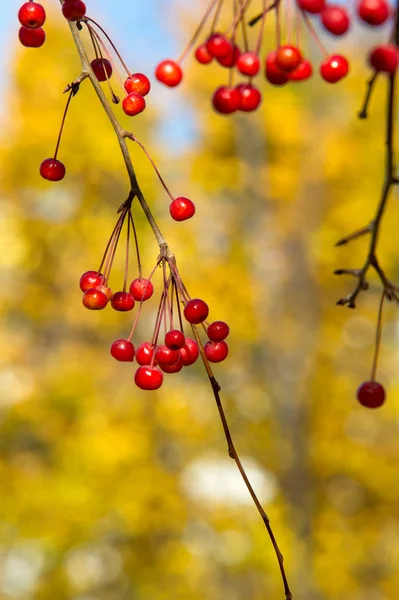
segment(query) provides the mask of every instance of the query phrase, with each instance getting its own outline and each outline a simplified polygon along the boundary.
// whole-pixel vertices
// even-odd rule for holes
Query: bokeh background
[[[1,600],[280,600],[284,597],[275,557],[261,521],[228,455],[212,394],[200,364],[168,378],[160,392],[143,393],[133,385],[133,366],[116,363],[108,354],[111,342],[129,333],[132,317],[109,310],[96,314],[83,310],[78,283],[81,273],[97,266],[129,187],[115,138],[89,84],[83,86],[71,107],[60,153],[69,173],[59,185],[40,180],[37,167],[53,150],[65,100],[62,88],[80,72],[76,52],[55,0],[43,1],[48,11],[47,42],[39,51],[21,48],[17,41],[17,1],[0,5],[1,72],[0,355],[0,594]],[[336,87],[325,84],[316,76],[308,83],[276,90],[263,84],[264,102],[257,114],[220,117],[210,110],[210,93],[226,78],[220,67],[187,64],[184,86],[169,91],[154,82],[146,112],[132,121],[121,118],[147,146],[174,193],[191,197],[198,204],[196,218],[181,224],[170,221],[167,198],[143,153],[131,148],[141,186],[177,258],[181,274],[193,297],[201,296],[211,305],[211,318],[227,320],[231,327],[229,359],[215,369],[237,447],[270,518],[283,553],[295,600],[395,600],[399,586],[398,365],[398,332],[396,307],[386,306],[379,377],[389,392],[385,407],[373,413],[356,404],[355,388],[370,375],[379,292],[377,280],[353,312],[335,306],[335,301],[350,290],[352,282],[332,277],[334,268],[361,266],[367,249],[364,239],[337,250],[334,241],[370,220],[382,181],[385,83],[380,81],[367,123],[356,120],[368,73],[363,61],[367,48],[379,36],[357,27],[340,47],[352,58],[352,75]],[[105,25],[133,70],[152,72],[157,60],[180,53],[203,7],[193,3],[87,1],[91,15]],[[384,225],[379,255],[392,280],[398,280],[398,201],[393,195]],[[157,256],[157,245],[137,205],[135,209],[145,272],[151,271]],[[151,334],[156,301],[146,307],[135,342]],[[111,286],[117,289],[122,276],[123,258],[119,255]]]

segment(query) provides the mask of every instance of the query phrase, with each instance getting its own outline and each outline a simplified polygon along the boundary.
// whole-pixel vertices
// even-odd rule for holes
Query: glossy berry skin
[[[172,201],[169,207],[169,211],[172,218],[176,221],[184,221],[191,218],[196,212],[195,205],[190,199],[183,197],[179,197]]]
[[[320,71],[322,78],[326,81],[330,83],[336,83],[348,74],[349,68],[348,62],[344,56],[338,55],[332,55],[323,61],[320,67]]]
[[[153,361],[153,364],[156,364],[156,360],[152,360],[156,351],[156,346],[154,346],[149,342],[144,342],[136,349],[136,361],[141,365],[150,365],[152,361]]]
[[[166,333],[165,338],[165,345],[169,348],[173,350],[179,350],[184,347],[185,341],[185,337],[183,333],[179,330],[171,330]]]
[[[368,59],[369,63],[376,71],[389,73],[392,74],[395,72],[398,64],[398,50],[395,45],[391,44],[381,45],[374,48],[370,53]]]
[[[256,87],[249,84],[241,84],[236,87],[240,94],[240,104],[239,109],[240,111],[249,112],[256,110],[260,104],[262,99],[261,93]]]
[[[361,0],[357,7],[357,12],[360,19],[366,23],[372,26],[378,26],[384,23],[388,18],[390,14],[390,8],[388,3],[384,0]]]
[[[40,166],[40,174],[43,178],[47,180],[56,182],[62,180],[65,176],[66,170],[64,165],[60,160],[50,158],[43,161]]]
[[[297,68],[300,63],[302,59],[302,55],[300,51],[297,47],[290,45],[283,45],[277,49],[275,58],[277,66],[285,72],[289,72]]]
[[[142,366],[135,372],[134,380],[137,386],[138,387],[143,390],[152,391],[156,390],[160,388],[163,382],[163,374],[159,369],[155,368],[151,368],[147,366]]]
[[[112,309],[123,312],[132,310],[135,304],[135,299],[131,293],[127,292],[120,291],[112,295],[111,301]]]
[[[207,49],[210,55],[216,58],[222,58],[227,56],[231,51],[233,46],[230,41],[227,37],[220,33],[213,33],[208,39],[206,43]]]
[[[252,77],[256,75],[259,71],[260,67],[260,60],[255,52],[246,52],[241,54],[237,61],[236,65],[239,72],[245,75]]]
[[[173,350],[169,348],[165,345],[161,345],[157,347],[155,354],[156,359],[159,365],[165,365],[170,366],[174,364],[179,361],[180,355],[178,350]]]
[[[218,113],[223,114],[230,114],[238,110],[240,106],[241,100],[241,96],[239,92],[235,87],[225,86],[220,86],[215,92],[213,96],[212,103],[214,108]]]
[[[101,285],[104,280],[104,276],[97,271],[91,270],[86,272],[81,276],[79,284],[82,292],[84,292],[91,288],[95,288]]]
[[[207,342],[204,347],[205,354],[209,362],[216,363],[221,362],[225,360],[228,354],[228,345],[223,341],[219,342]]]
[[[213,59],[213,57],[209,52],[206,44],[200,44],[202,45],[198,46],[195,52],[195,57],[198,62],[202,64],[209,64]]]
[[[162,371],[168,374],[173,374],[181,371],[184,365],[183,366],[183,361],[179,353],[179,357],[177,361],[177,362],[171,365],[161,364],[159,366]]]
[[[165,60],[158,64],[155,73],[156,79],[162,83],[170,87],[174,87],[178,85],[181,81],[183,77],[183,72],[179,64],[172,60]]]
[[[36,2],[26,2],[20,7],[18,14],[18,18],[22,26],[29,29],[37,29],[43,26],[45,22],[46,18],[46,13],[44,7]]]
[[[383,386],[379,383],[375,381],[366,381],[359,386],[356,393],[357,399],[362,406],[369,408],[377,408],[383,405],[385,401],[385,390]]]
[[[344,34],[348,31],[350,24],[349,17],[347,11],[343,7],[336,5],[329,5],[324,8],[321,14],[321,20],[323,25],[328,31],[334,35],[339,36]]]
[[[179,351],[181,358],[182,358],[183,366],[189,366],[195,363],[199,356],[199,351],[198,344],[191,338],[186,337],[185,344]]]
[[[122,108],[125,113],[129,116],[135,116],[140,113],[144,111],[146,107],[146,103],[144,98],[142,95],[135,92],[131,92],[123,99],[122,104]]]
[[[129,340],[121,339],[117,339],[112,345],[110,349],[111,355],[117,360],[121,362],[133,362],[135,353],[134,345]]]
[[[276,63],[276,51],[272,51],[267,55],[266,60],[265,76],[268,81],[272,84],[278,86],[285,85],[288,81],[288,73],[280,68]]]
[[[62,6],[62,12],[64,16],[67,20],[75,22],[81,20],[85,16],[86,12],[86,6],[83,1],[79,0],[66,0]]]
[[[307,79],[311,77],[313,71],[311,63],[307,59],[303,59],[297,68],[289,73],[288,76],[289,81],[302,81]]]
[[[22,45],[26,47],[35,48],[41,47],[44,44],[46,37],[44,30],[42,28],[34,29],[29,29],[25,27],[21,27],[19,30],[19,40]]]
[[[184,315],[187,321],[192,324],[199,324],[206,320],[209,313],[209,308],[207,304],[201,299],[192,299],[188,301],[184,309]]]
[[[95,288],[91,288],[86,291],[83,296],[82,302],[85,307],[91,310],[100,310],[105,308],[108,302],[107,295],[101,291]]]
[[[234,45],[226,56],[222,57],[216,58],[217,62],[222,66],[228,68],[230,68],[236,65],[238,60],[241,55],[241,51],[239,47],[236,45]]]
[[[113,70],[111,62],[109,60],[101,58],[96,58],[91,63],[91,67],[98,81],[103,82],[110,78],[112,76]]]
[[[130,75],[126,80],[124,84],[125,89],[128,94],[134,92],[142,96],[146,96],[149,92],[151,88],[151,84],[150,81],[146,75],[142,73],[136,73]]]
[[[133,280],[130,286],[129,291],[133,296],[136,301],[145,301],[149,299],[153,295],[154,289],[153,284],[148,279],[142,278],[138,278]]]
[[[228,336],[230,331],[229,327],[226,322],[220,321],[215,321],[210,324],[207,329],[207,334],[210,340],[214,342],[220,342],[224,340]]]
[[[303,10],[312,14],[316,14],[321,12],[324,9],[325,5],[325,0],[297,0],[298,7]]]
[[[112,299],[113,295],[113,293],[110,287],[109,287],[106,285],[102,284],[96,288],[100,291],[106,296],[107,300],[108,301],[110,301]]]

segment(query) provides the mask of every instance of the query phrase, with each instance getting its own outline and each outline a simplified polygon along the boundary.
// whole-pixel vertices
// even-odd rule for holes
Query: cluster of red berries
[[[44,44],[46,37],[43,27],[46,19],[46,13],[44,7],[33,0],[30,0],[22,5],[18,13],[18,17],[21,25],[19,32],[19,40],[23,46],[35,48],[40,47]],[[70,21],[79,21],[86,15],[86,5],[80,0],[64,0],[62,7],[62,12],[66,19]]]

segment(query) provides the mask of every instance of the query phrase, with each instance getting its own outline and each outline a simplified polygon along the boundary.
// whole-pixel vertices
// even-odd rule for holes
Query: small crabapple
[[[65,176],[66,171],[65,166],[62,162],[56,159],[52,158],[48,158],[43,161],[40,166],[40,175],[45,179],[51,181],[58,181],[62,180]],[[34,31],[39,31],[37,30],[31,30]]]
[[[370,25],[374,26],[378,26],[384,23],[388,19],[390,12],[389,4],[384,0],[361,0],[357,7],[357,13],[360,19]]]
[[[208,51],[210,55],[216,58],[222,58],[228,55],[232,49],[233,46],[229,39],[224,35],[220,33],[214,33],[207,39],[206,46]]]
[[[46,17],[46,13],[44,7],[40,4],[36,2],[29,1],[24,3],[19,10],[18,14],[18,18],[22,26],[29,29],[37,29],[41,27],[45,23]]]
[[[187,321],[192,324],[199,324],[203,322],[207,317],[209,313],[209,308],[207,304],[201,299],[191,299],[186,303],[184,310],[184,315]]]
[[[95,288],[101,285],[104,281],[104,277],[99,271],[89,270],[82,275],[79,283],[81,291],[84,292],[91,288]]]
[[[166,333],[165,338],[165,345],[169,348],[173,350],[180,350],[184,346],[185,342],[185,337],[182,331],[178,330],[171,330]]]
[[[266,57],[265,70],[265,77],[271,84],[280,86],[286,84],[288,81],[288,73],[283,70],[277,65],[276,60],[276,51],[270,51]]]
[[[333,55],[326,58],[322,63],[320,67],[320,71],[322,78],[326,81],[330,83],[335,83],[342,79],[342,78],[346,76],[349,70],[349,66],[348,62],[344,56],[340,55]]]
[[[134,297],[135,301],[145,301],[149,299],[153,295],[154,289],[152,282],[150,280],[143,278],[134,279],[130,285],[129,291]]]
[[[254,86],[249,84],[241,84],[236,87],[240,94],[240,103],[239,110],[246,112],[248,112],[256,110],[261,102],[262,98],[260,91]]]
[[[256,75],[259,71],[260,67],[260,62],[259,58],[255,52],[249,52],[249,51],[241,54],[237,61],[236,65],[239,72],[245,75],[252,77]]]
[[[184,346],[179,350],[182,360],[184,366],[189,366],[195,363],[198,358],[199,354],[199,350],[198,345],[192,338],[186,337]]]
[[[152,360],[154,365],[157,361],[153,361],[154,355],[156,350],[156,346],[155,346],[149,342],[144,342],[136,349],[136,360],[138,364],[143,365],[150,365]]]
[[[350,20],[346,9],[338,5],[327,5],[321,13],[321,20],[324,27],[331,33],[338,36],[342,35],[348,31],[350,24]]]
[[[155,72],[156,79],[162,83],[170,87],[174,87],[178,85],[181,81],[183,77],[183,72],[180,66],[177,62],[168,59],[161,62],[158,65]]]
[[[134,380],[138,388],[145,390],[150,391],[156,390],[160,388],[163,382],[163,374],[159,369],[155,368],[151,368],[147,366],[142,366],[137,369],[134,378]]]
[[[238,60],[241,55],[241,51],[239,47],[236,45],[234,45],[226,56],[222,57],[217,57],[216,59],[219,64],[224,67],[229,68],[230,68],[236,65]]]
[[[179,356],[178,361],[171,365],[161,364],[159,366],[162,371],[168,374],[173,374],[181,371],[184,365],[183,366],[183,361],[180,355],[179,353]]]
[[[210,340],[214,342],[220,342],[224,340],[229,334],[230,330],[228,324],[222,321],[214,321],[208,326],[207,330],[207,334]]]
[[[62,12],[65,18],[70,21],[79,21],[85,16],[86,12],[86,6],[82,0],[65,0],[62,6]]]
[[[313,71],[311,63],[307,59],[303,59],[297,68],[292,71],[288,74],[288,79],[291,81],[302,81],[307,79],[311,76]]]
[[[381,407],[385,400],[385,390],[383,386],[379,383],[373,380],[362,383],[358,388],[356,395],[359,403],[368,408],[376,408]]]
[[[398,64],[398,48],[393,44],[387,44],[378,46],[372,49],[368,57],[368,60],[370,64],[376,71],[389,73],[391,74],[395,72]]]
[[[113,68],[111,62],[104,58],[95,58],[91,63],[91,67],[99,82],[103,82],[110,78],[113,72]]]
[[[41,28],[35,29],[29,29],[23,26],[19,30],[19,40],[22,45],[26,47],[35,48],[41,47],[44,44],[46,37],[45,31]]]
[[[91,288],[86,291],[83,296],[82,302],[85,307],[91,310],[100,310],[105,308],[108,302],[107,295],[98,289],[96,288]]]
[[[215,92],[213,96],[212,103],[214,108],[218,113],[225,114],[230,114],[238,110],[240,106],[241,100],[241,96],[239,92],[235,87],[225,86],[220,86]]]
[[[198,62],[202,64],[206,64],[210,63],[213,59],[213,57],[209,52],[207,48],[207,45],[204,43],[197,47],[196,51],[195,52],[195,57]]]
[[[179,197],[172,201],[169,207],[169,211],[172,218],[176,221],[184,221],[191,218],[195,213],[196,210],[195,205],[190,199],[183,197]]]
[[[209,362],[216,363],[224,361],[228,354],[228,347],[227,342],[221,341],[219,342],[207,342],[204,347],[204,351],[207,358]]]
[[[111,305],[113,309],[119,311],[123,312],[132,310],[135,304],[135,300],[132,294],[128,292],[121,291],[113,294],[111,301]]]
[[[302,59],[302,55],[299,49],[292,45],[282,45],[277,49],[275,58],[276,64],[279,68],[286,72],[289,72],[297,68],[300,63]]]
[[[100,291],[106,296],[108,301],[109,301],[112,299],[113,295],[113,293],[110,287],[103,283],[97,288]]]
[[[298,7],[302,10],[314,14],[320,13],[323,9],[325,5],[325,0],[297,0]]]
[[[146,107],[146,102],[144,98],[141,94],[135,92],[131,92],[123,99],[122,104],[122,108],[125,113],[129,116],[134,116],[144,111]]]
[[[124,85],[125,89],[128,94],[134,92],[142,96],[146,96],[149,92],[151,88],[151,84],[149,78],[145,74],[141,73],[135,73],[130,75],[125,81]]]
[[[117,360],[121,362],[133,362],[135,353],[134,345],[131,341],[124,339],[119,339],[112,343],[110,350],[111,355]]]
[[[179,361],[180,355],[178,350],[173,350],[169,348],[165,345],[159,345],[156,349],[155,356],[157,361],[159,365],[167,365],[169,366],[174,364]]]

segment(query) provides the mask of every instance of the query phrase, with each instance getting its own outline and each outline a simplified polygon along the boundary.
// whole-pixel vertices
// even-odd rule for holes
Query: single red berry
[[[62,6],[62,12],[65,18],[70,21],[79,21],[85,16],[86,12],[86,6],[82,0],[65,0]]]
[[[178,330],[171,330],[166,333],[165,338],[165,345],[169,348],[173,350],[180,350],[184,346],[185,342],[185,337],[182,331]]]
[[[184,346],[179,351],[183,362],[183,366],[189,366],[195,363],[198,358],[199,354],[199,350],[198,345],[194,339],[186,337]]]
[[[228,38],[224,35],[220,33],[214,33],[207,39],[206,46],[208,51],[210,55],[216,58],[222,58],[228,55],[232,49],[233,45]]]
[[[239,91],[241,100],[240,99],[240,103],[239,110],[243,111],[248,112],[256,110],[261,102],[262,98],[260,91],[254,86],[249,84],[240,84],[235,88]]]
[[[199,324],[203,322],[207,317],[209,313],[209,308],[207,304],[201,299],[192,299],[188,301],[184,309],[184,315],[187,321],[192,324]]]
[[[102,58],[96,58],[91,63],[91,67],[99,82],[103,82],[110,78],[113,72],[112,64],[109,60]]]
[[[378,26],[384,23],[388,18],[390,14],[390,8],[388,3],[384,0],[361,0],[357,7],[357,11],[359,18],[370,25],[374,26]]]
[[[106,286],[108,285],[101,284],[100,286],[97,286],[97,289],[105,295],[107,299],[107,301],[110,301],[112,299],[113,295],[113,293],[110,287]]]
[[[241,51],[239,47],[236,45],[234,45],[226,56],[222,57],[217,57],[216,59],[219,64],[227,68],[230,68],[236,65],[238,60],[241,55]]]
[[[181,81],[183,77],[183,72],[179,64],[172,60],[164,60],[158,64],[155,73],[156,79],[162,83],[170,87],[174,87],[178,85]]]
[[[220,86],[215,92],[213,96],[212,103],[214,108],[218,113],[225,114],[230,114],[238,110],[240,106],[241,100],[241,96],[239,92],[235,87],[225,86]]]
[[[44,23],[46,19],[46,13],[44,7],[36,2],[30,1],[23,4],[19,10],[18,15],[19,20],[22,26],[29,29],[37,29],[41,27]]]
[[[298,7],[302,10],[313,14],[320,13],[323,9],[325,5],[325,0],[297,0]]]
[[[45,179],[51,181],[58,181],[62,180],[65,176],[66,171],[65,166],[61,161],[52,158],[48,158],[43,161],[40,166],[40,175]],[[38,31],[37,29],[32,31]]]
[[[229,334],[229,327],[226,322],[220,321],[215,321],[210,324],[207,329],[207,334],[210,340],[214,342],[220,342],[224,340]]]
[[[288,81],[288,74],[283,70],[276,64],[276,51],[272,51],[266,56],[265,75],[266,78],[271,84],[280,86],[286,84]]]
[[[159,365],[161,370],[166,373],[169,374],[173,374],[181,371],[184,365],[183,366],[183,361],[180,354],[179,355],[178,361],[171,365],[161,364]]]
[[[103,292],[96,288],[91,288],[86,291],[83,296],[82,302],[85,307],[91,310],[100,310],[105,308],[108,302],[107,295],[103,293]]]
[[[378,46],[372,49],[368,57],[368,60],[371,66],[377,71],[381,72],[394,73],[397,67],[398,63],[398,50],[396,46],[392,44],[387,44]]]
[[[160,365],[167,365],[169,366],[175,364],[179,360],[180,356],[178,350],[173,350],[169,348],[165,345],[159,345],[156,350],[155,356],[157,361]]]
[[[150,81],[146,75],[142,73],[134,73],[129,76],[126,80],[124,84],[125,89],[128,94],[134,92],[139,94],[142,96],[146,96],[149,92],[151,88],[151,84]]]
[[[371,408],[376,408],[381,407],[385,400],[385,390],[383,386],[379,383],[375,381],[367,381],[362,383],[357,390],[357,398],[360,404],[366,407]]]
[[[27,47],[36,48],[40,47],[44,44],[46,37],[44,30],[42,28],[34,29],[29,29],[25,27],[21,27],[19,30],[19,40],[23,46]]]
[[[101,285],[104,280],[104,276],[97,271],[91,270],[86,272],[81,276],[80,281],[80,288],[83,293],[89,289],[95,288]]]
[[[289,72],[295,69],[300,63],[302,59],[302,55],[299,49],[292,45],[284,45],[277,48],[275,60],[278,67],[284,71]]]
[[[338,36],[342,35],[348,31],[350,24],[350,20],[346,9],[338,5],[327,5],[323,10],[321,14],[321,18],[323,26],[331,33]]]
[[[210,63],[213,59],[213,57],[209,52],[207,48],[207,47],[206,43],[202,44],[196,49],[195,53],[195,57],[198,62],[202,64],[206,64]]]
[[[142,366],[137,369],[134,378],[134,380],[138,388],[145,390],[150,391],[156,390],[160,388],[163,382],[163,374],[159,369],[155,368],[151,368],[147,366]]]
[[[117,339],[112,345],[110,349],[110,353],[115,359],[121,362],[133,362],[135,353],[134,345],[131,341],[123,339]]]
[[[288,74],[288,79],[291,81],[302,81],[307,79],[311,77],[313,71],[311,63],[307,59],[303,59],[297,68]]]
[[[129,291],[134,297],[135,301],[145,301],[150,298],[153,294],[154,290],[153,284],[148,279],[142,278],[134,279],[130,285]]]
[[[228,354],[228,346],[225,341],[215,342],[207,342],[204,347],[205,354],[209,362],[216,363],[224,361]]]
[[[146,103],[144,98],[142,95],[135,92],[131,92],[123,99],[122,104],[122,108],[125,113],[129,116],[134,116],[144,111],[146,107]]]
[[[156,346],[155,346],[149,342],[144,342],[136,349],[136,361],[141,365],[150,365],[152,361],[153,361],[153,364],[156,364],[156,360],[153,360],[155,352],[156,352]]]
[[[330,83],[335,83],[342,79],[342,78],[346,76],[349,70],[349,66],[348,62],[346,58],[340,55],[332,55],[323,61],[320,67],[320,71],[322,78],[326,81]]]
[[[170,214],[172,218],[176,221],[183,221],[189,219],[194,215],[196,210],[195,205],[190,199],[183,197],[179,197],[172,201],[169,207]]]
[[[244,75],[250,76],[252,77],[256,75],[259,71],[260,67],[260,62],[259,58],[255,52],[249,52],[249,51],[240,55],[237,61],[236,65],[238,70]]]
[[[120,291],[113,294],[111,301],[112,308],[118,311],[123,311],[123,312],[132,310],[135,304],[135,299],[131,293],[127,292]]]

